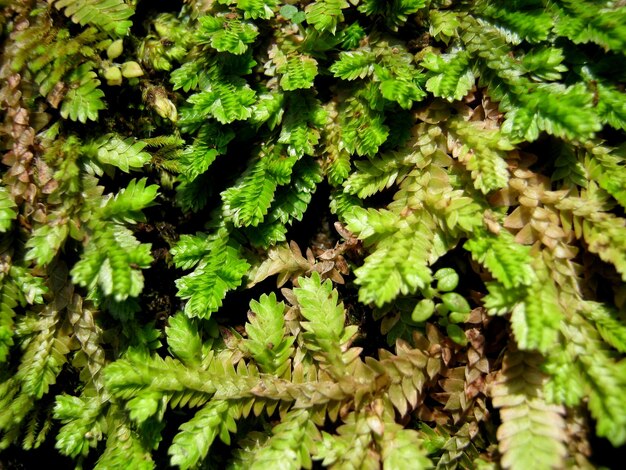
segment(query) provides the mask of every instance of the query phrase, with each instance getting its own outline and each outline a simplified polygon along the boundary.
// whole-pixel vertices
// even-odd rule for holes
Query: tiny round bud
[[[104,76],[109,86],[118,86],[122,84],[122,73],[119,67],[114,66],[107,68],[104,72]]]
[[[120,56],[123,52],[123,39],[119,39],[111,43],[107,49],[107,55],[110,60],[113,60]]]
[[[129,61],[122,64],[122,75],[126,78],[134,78],[142,76],[144,73],[141,67],[137,62],[133,61]]]

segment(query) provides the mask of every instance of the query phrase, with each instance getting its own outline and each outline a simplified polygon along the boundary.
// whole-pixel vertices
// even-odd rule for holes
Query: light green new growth
[[[8,451],[0,466],[13,465],[12,454],[38,458],[52,446],[78,468],[215,468],[514,469],[587,468],[604,465],[596,443],[603,438],[616,447],[626,444],[626,320],[626,171],[626,94],[626,4],[607,0],[325,0],[319,1],[235,0],[163,2],[128,0],[0,1],[0,96],[3,175],[0,187],[0,450]]]

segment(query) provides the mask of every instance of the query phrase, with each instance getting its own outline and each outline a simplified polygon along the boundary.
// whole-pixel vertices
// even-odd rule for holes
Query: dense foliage
[[[507,469],[594,468],[590,439],[617,447],[626,443],[626,169],[626,59],[626,6],[623,1],[585,0],[291,0],[188,0],[184,2],[137,0],[0,0],[3,48],[0,89],[3,178],[0,187],[0,444],[7,454],[49,446],[81,468],[311,468],[315,463],[334,468],[503,468]]]

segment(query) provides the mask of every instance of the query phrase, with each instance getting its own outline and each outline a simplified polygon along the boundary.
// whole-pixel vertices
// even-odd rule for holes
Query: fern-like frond
[[[356,171],[351,174],[344,183],[344,188],[347,193],[356,195],[360,198],[366,198],[391,187],[395,183],[403,178],[410,170],[413,163],[413,154],[404,155],[394,152],[393,153],[385,154],[365,160],[355,161]]]
[[[486,194],[494,190],[501,189],[507,185],[509,177],[508,166],[505,160],[508,151],[513,149],[512,144],[499,132],[495,129],[487,129],[470,121],[453,120],[450,125],[449,145],[454,156],[464,163],[471,173],[475,188]]]
[[[60,113],[63,118],[67,118],[84,123],[97,120],[99,111],[106,109],[106,105],[102,99],[105,95],[99,87],[101,81],[97,79],[96,73],[92,71],[93,64],[87,62],[76,68],[68,77],[69,85],[69,89],[63,100]]]
[[[78,397],[67,395],[59,395],[56,400],[54,411],[54,417],[62,423],[55,446],[62,454],[70,457],[87,456],[90,449],[96,446],[103,433],[102,424],[99,420],[103,405],[99,397]]]
[[[187,100],[193,105],[192,112],[198,116],[203,117],[211,116],[223,124],[230,123],[237,120],[244,120],[250,117],[252,113],[251,105],[255,102],[255,93],[242,78],[232,78],[213,81],[206,90],[193,95]],[[184,111],[181,119],[185,119]]]
[[[315,59],[309,56],[296,54],[289,54],[288,56],[280,58],[277,62],[277,72],[281,74],[280,83],[283,90],[290,91],[301,89],[307,89],[313,87],[313,82],[318,73],[317,62]]]
[[[359,300],[365,303],[374,303],[381,306],[392,300],[401,293],[406,294],[415,293],[419,288],[423,288],[431,282],[431,273],[428,265],[431,258],[434,225],[432,219],[426,214],[413,214],[395,225],[390,225],[387,229],[394,232],[377,243],[371,254],[366,257],[363,265],[354,271],[357,279],[356,283],[360,285]],[[356,228],[353,220],[349,218],[348,228],[354,232]],[[358,238],[364,237],[362,232]]]
[[[244,346],[250,353],[263,372],[272,373],[280,377],[290,365],[289,360],[293,352],[294,337],[285,337],[285,329],[284,318],[285,304],[277,301],[274,292],[270,296],[262,295],[258,302],[253,300],[250,304],[251,311],[248,315],[249,320],[245,327],[249,338],[244,341]]]
[[[337,61],[333,63],[329,70],[337,77],[346,80],[354,80],[358,78],[362,79],[373,74],[374,70],[373,66],[376,61],[376,55],[367,49],[362,49],[357,51],[353,51],[341,52]]]
[[[380,15],[384,20],[386,24],[390,29],[395,31],[407,21],[409,15],[414,13],[426,6],[427,0],[394,0],[390,1],[376,0],[363,0],[358,7],[359,11],[367,15]]]
[[[18,306],[19,296],[18,290],[14,283],[5,275],[0,279],[0,364],[3,364],[6,360],[11,347],[14,343],[13,338],[14,328],[15,308]]]
[[[52,3],[58,10],[64,10],[64,14],[74,22],[83,25],[93,25],[115,37],[122,37],[127,35],[132,24],[129,19],[134,13],[134,4],[131,5],[123,0],[48,0],[48,3]]]
[[[47,223],[36,228],[25,245],[28,250],[24,258],[28,260],[34,260],[38,265],[43,266],[51,262],[61,248],[69,234],[69,227],[63,223],[63,218],[61,217],[57,220],[50,216]]]
[[[296,161],[295,157],[286,158],[280,155],[283,146],[268,146],[257,160],[253,162],[236,184],[222,193],[222,199],[224,203],[224,213],[237,227],[248,226],[257,226],[262,222],[267,214],[274,199],[276,190],[279,184],[286,184],[291,178],[291,170]]]
[[[350,4],[345,0],[324,0],[308,4],[305,10],[307,22],[315,27],[314,28],[320,31],[328,31],[333,34],[335,33],[338,23],[342,22],[344,18],[342,10],[348,8]]]
[[[626,159],[626,147],[623,146],[617,149],[611,149],[599,144],[589,146],[587,154],[588,161],[587,166],[590,177],[597,181],[601,188],[608,192],[622,207],[626,207],[626,177],[624,172]]]
[[[427,54],[422,61],[422,65],[433,73],[426,83],[426,89],[431,92],[434,96],[443,98],[449,101],[460,100],[469,92],[474,85],[475,78],[470,66],[468,53],[463,51],[459,51],[455,53],[438,55],[433,53]]]
[[[190,367],[196,367],[200,365],[203,353],[202,348],[202,339],[196,325],[193,320],[181,312],[170,317],[166,329],[167,341],[170,351],[184,364]]]
[[[599,333],[604,341],[617,350],[621,352],[626,352],[626,326],[623,319],[617,311],[609,308],[604,304],[588,301],[584,305],[584,312],[595,323]]]
[[[146,186],[147,180],[145,177],[138,181],[135,179],[131,180],[127,187],[122,189],[105,203],[102,209],[102,217],[118,222],[135,223],[145,220],[142,210],[152,205],[157,195],[158,187],[157,185]]]
[[[514,307],[511,316],[511,325],[518,347],[524,350],[537,350],[546,354],[553,347],[557,340],[560,325],[563,315],[558,300],[557,290],[550,278],[545,273],[539,276],[538,283],[528,287],[526,298]]]
[[[147,146],[144,142],[131,138],[124,138],[115,134],[108,134],[88,143],[84,147],[85,153],[91,158],[102,164],[115,166],[125,172],[132,170],[138,170],[151,160],[151,155],[143,150]]]
[[[274,10],[278,5],[278,0],[237,0],[237,8],[243,11],[246,19],[250,18],[255,19],[259,18],[264,19],[268,19],[274,16]]]
[[[130,231],[120,226],[105,226],[99,228],[97,232],[87,245],[81,258],[74,266],[72,270],[72,278],[75,283],[93,290],[99,287],[106,296],[112,296],[117,302],[139,295],[143,289],[144,279],[140,270],[148,267],[152,261],[150,250],[152,245],[139,243]]]
[[[476,232],[475,236],[471,238],[464,244],[464,248],[471,252],[474,259],[483,264],[500,283],[507,289],[511,289],[521,286],[528,286],[536,280],[536,276],[532,268],[533,258],[530,253],[529,247],[516,243],[514,237],[508,232],[502,229],[497,235],[484,230]]]
[[[126,466],[140,470],[150,470],[154,468],[155,464],[151,455],[151,448],[157,444],[150,441],[155,439],[149,439],[147,433],[143,435],[137,430],[132,428],[131,424],[121,410],[115,407],[109,412],[107,423],[109,430],[105,449],[96,463],[94,470],[104,470],[114,468],[122,468]]]
[[[555,468],[562,466],[566,451],[564,429],[563,407],[546,403],[543,394],[543,386],[548,378],[540,370],[541,360],[540,356],[527,353],[509,351],[505,357],[502,370],[491,392],[494,406],[500,409],[501,424],[498,429],[499,448],[502,455],[501,465],[506,469]]]
[[[346,351],[348,345],[358,328],[354,326],[344,327],[345,321],[345,312],[342,304],[338,302],[338,292],[332,288],[332,283],[329,279],[322,283],[319,273],[313,272],[310,278],[299,278],[297,283],[301,286],[293,290],[298,303],[300,314],[308,321],[300,322],[305,331],[304,335],[305,345],[319,361],[325,362],[340,374],[344,372],[348,364],[356,358],[360,352],[359,348]]]
[[[222,301],[228,291],[234,289],[240,285],[243,277],[249,268],[249,264],[240,257],[238,249],[228,244],[228,238],[222,238],[214,241],[207,250],[208,254],[203,257],[193,272],[176,280],[179,297],[187,300],[185,307],[185,313],[190,317],[208,318],[222,305]]]
[[[187,147],[185,149],[180,156],[180,160],[182,165],[181,171],[189,180],[193,180],[207,171],[211,164],[215,161],[216,157],[225,153],[228,144],[236,135],[229,129],[225,129],[215,123],[209,123],[205,123],[196,136],[193,143]]]
[[[236,432],[236,419],[240,413],[239,407],[223,400],[212,400],[200,409],[191,420],[181,425],[179,433],[174,438],[168,452],[171,457],[170,463],[182,469],[187,469],[195,467],[206,457],[213,442],[217,436],[226,444],[230,444],[230,433]]]
[[[64,306],[61,299],[45,308],[36,324],[34,336],[23,354],[20,366],[15,376],[21,383],[23,392],[33,398],[40,398],[48,392],[50,386],[54,384],[61,369],[66,361],[66,357],[69,352],[69,337],[60,332],[61,312]]]
[[[271,436],[263,445],[256,449],[249,468],[255,470],[263,470],[269,468],[274,468],[284,470],[296,470],[302,468],[308,469],[312,468],[311,455],[315,448],[316,442],[319,438],[319,432],[311,419],[309,411],[302,409],[295,409],[288,412],[278,425],[273,427]]]
[[[341,138],[340,145],[343,145],[348,152],[353,154],[355,153],[360,156],[373,156],[377,153],[380,146],[386,141],[389,134],[389,128],[384,123],[384,118],[382,114],[375,111],[360,99],[354,98],[346,103],[345,109],[340,110],[340,114],[339,123],[341,127]]]
[[[199,27],[196,31],[196,41],[200,44],[209,44],[218,51],[223,52],[228,52],[239,55],[243,54],[248,50],[248,45],[252,43],[258,34],[258,30],[254,23],[243,21],[237,18],[228,18],[224,16],[214,16],[209,15],[199,18]]]
[[[291,184],[279,187],[276,192],[268,214],[262,223],[254,227],[247,227],[244,232],[254,246],[269,247],[286,240],[287,228],[295,221],[301,221],[318,185],[322,180],[321,170],[318,164],[313,160],[300,160],[294,167]]]
[[[8,231],[12,224],[12,221],[17,217],[17,213],[15,210],[17,206],[4,186],[0,186],[0,232],[4,232]]]
[[[317,99],[307,94],[300,94],[297,99],[290,97],[286,104],[286,110],[278,142],[288,145],[288,152],[290,156],[302,157],[304,155],[314,155],[320,136],[319,129],[326,123],[326,115],[324,109]]]

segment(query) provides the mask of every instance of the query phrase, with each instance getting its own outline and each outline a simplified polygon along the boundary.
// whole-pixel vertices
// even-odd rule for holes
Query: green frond
[[[433,247],[433,232],[435,228],[432,219],[427,215],[412,214],[395,226],[390,225],[388,230],[395,232],[376,243],[375,248],[365,259],[364,264],[355,270],[356,282],[360,286],[359,293],[359,300],[365,304],[374,303],[379,307],[392,300],[400,294],[411,294],[429,284],[431,280],[431,273],[428,266],[430,261]],[[362,233],[359,238],[363,237]]]
[[[134,13],[134,4],[129,4],[122,0],[49,0],[58,10],[64,10],[64,14],[68,17],[75,23],[82,25],[93,25],[115,37],[122,37],[127,35],[132,24],[129,19]]]
[[[563,407],[546,403],[543,394],[543,386],[548,378],[540,371],[541,357],[530,353],[514,352],[509,351],[505,357],[502,370],[491,392],[493,405],[499,409],[502,422],[497,431],[502,466],[507,469],[550,468],[562,467],[566,452],[564,428]]]
[[[227,80],[212,81],[207,89],[191,96],[187,101],[193,105],[192,112],[201,117],[206,117],[211,116],[221,123],[225,124],[240,120],[248,119],[252,114],[252,106],[255,101],[256,94],[243,79],[234,77]],[[185,111],[183,110],[181,120],[185,118]]]
[[[187,146],[180,156],[180,160],[182,167],[181,171],[189,180],[193,180],[207,171],[210,166],[215,160],[217,156],[226,154],[227,144],[235,137],[235,133],[229,129],[225,129],[217,124],[209,122],[204,124],[195,138],[193,144]]]
[[[76,68],[68,77],[69,89],[63,100],[60,113],[63,118],[84,123],[97,120],[99,111],[106,109],[106,105],[102,99],[105,95],[99,87],[101,81],[97,79],[96,73],[92,71],[93,64],[87,62]]]
[[[322,433],[322,441],[319,445],[316,458],[322,460],[322,465],[327,467],[369,470],[375,470],[380,469],[380,456],[372,451],[373,439],[372,431],[368,423],[367,414],[352,412],[344,419],[344,423],[336,430],[337,434]]]
[[[358,78],[362,79],[372,75],[374,71],[373,65],[376,61],[376,56],[370,51],[366,49],[360,49],[362,50],[341,52],[337,61],[333,63],[329,70],[333,73],[335,77],[347,80],[354,80]]]
[[[236,424],[235,420],[239,414],[238,407],[231,404],[227,401],[221,400],[212,400],[200,409],[191,420],[181,425],[180,429],[168,451],[171,465],[175,465],[182,469],[194,468],[206,457],[213,442],[217,436],[226,444],[230,444],[230,433],[236,432]]]
[[[280,186],[276,192],[268,214],[262,223],[254,227],[247,227],[244,232],[254,246],[269,247],[286,240],[287,228],[295,221],[301,221],[318,185],[322,180],[321,169],[315,161],[306,159],[300,161],[294,165],[294,169],[290,186]]]
[[[283,90],[288,91],[312,88],[314,80],[318,73],[317,61],[313,58],[309,56],[296,54],[291,54],[279,61],[276,70],[281,74],[280,85]]]
[[[200,44],[209,44],[215,49],[220,52],[229,52],[233,54],[240,55],[246,52],[249,44],[253,43],[258,34],[258,29],[253,23],[242,21],[237,18],[229,18],[225,16],[213,16],[207,15],[198,19],[199,27],[195,33],[196,41]]]
[[[141,169],[145,165],[152,159],[151,154],[142,150],[147,146],[144,142],[131,138],[124,138],[115,134],[108,134],[88,143],[83,147],[86,155],[104,165],[111,165],[125,172]]]
[[[386,24],[391,30],[395,31],[407,21],[409,15],[415,13],[426,6],[428,0],[394,0],[390,1],[376,0],[363,0],[358,7],[359,11],[367,15],[380,15],[384,20]]]
[[[344,219],[347,223],[347,228],[367,245],[375,243],[396,231],[401,219],[396,213],[385,209],[365,209],[361,207],[355,207],[344,214]]]
[[[565,58],[562,49],[550,47],[540,47],[531,50],[524,55],[522,59],[522,64],[526,73],[530,74],[531,78],[538,80],[555,81],[562,78],[561,73],[567,71],[567,67],[562,64]]]
[[[597,82],[598,113],[603,122],[611,126],[616,129],[626,131],[626,101],[621,91],[616,87],[601,81]]]
[[[442,10],[432,9],[428,11],[430,23],[429,26],[429,32],[431,36],[448,44],[451,39],[458,36],[458,31],[461,24],[458,16],[456,12],[448,10]]]
[[[380,92],[384,98],[390,101],[396,102],[404,109],[411,109],[413,103],[421,101],[426,95],[419,85],[416,81],[394,78],[386,78],[381,81],[379,85]]]
[[[275,193],[279,185],[286,184],[291,178],[291,169],[296,161],[295,157],[285,157],[281,155],[282,146],[267,146],[259,158],[249,166],[237,183],[222,193],[224,215],[233,222],[237,227],[256,226],[263,222],[275,197]]]
[[[173,89],[177,90],[181,89],[186,92],[197,89],[199,84],[206,78],[206,75],[202,68],[204,64],[199,61],[190,61],[184,63],[178,68],[172,71],[170,75],[170,81],[173,85]]]
[[[521,286],[528,286],[535,282],[536,276],[532,267],[533,263],[533,258],[530,253],[530,248],[515,242],[514,237],[505,229],[496,234],[482,230],[476,232],[475,236],[471,238],[464,244],[464,248],[472,253],[472,257],[486,267],[497,281],[501,283],[506,289],[510,289]]]
[[[0,232],[4,233],[8,231],[12,225],[12,221],[17,217],[17,213],[15,210],[17,207],[15,203],[8,192],[6,187],[0,185]]]
[[[66,357],[69,352],[69,337],[60,333],[61,317],[58,305],[53,304],[46,307],[38,319],[32,339],[25,350],[16,377],[22,383],[22,392],[33,398],[39,399],[48,392],[50,386],[56,383],[56,379],[66,361]]]
[[[339,123],[341,127],[341,139],[340,144],[351,154],[355,153],[360,156],[374,156],[378,151],[380,146],[386,141],[389,134],[389,128],[384,123],[384,118],[382,114],[373,110],[363,100],[354,98],[347,102],[344,110],[340,110]]]
[[[149,267],[152,261],[151,251],[151,245],[138,242],[130,231],[122,227],[107,226],[101,228],[88,243],[80,259],[74,266],[71,272],[73,281],[77,284],[92,290],[97,288],[101,289],[105,296],[112,296],[117,302],[125,300],[129,297],[136,297],[141,293],[144,283],[144,279],[140,270]]]
[[[35,274],[23,267],[12,265],[9,270],[9,275],[12,281],[17,288],[17,298],[21,306],[40,304],[44,303],[44,296],[49,290],[45,279],[34,275]]]
[[[204,256],[194,271],[176,280],[176,285],[179,297],[187,301],[184,310],[189,317],[208,318],[222,306],[222,301],[228,291],[237,288],[241,283],[243,277],[249,269],[249,263],[240,257],[238,248],[228,245],[228,238],[221,238],[212,243],[209,253]]]
[[[278,5],[278,0],[237,0],[237,8],[243,11],[246,19],[250,18],[255,19],[259,18],[264,19],[268,19],[274,16],[274,10]]]
[[[538,280],[538,284],[530,284],[525,300],[514,307],[510,319],[513,332],[518,346],[523,350],[537,350],[546,354],[554,346],[558,338],[560,323],[564,315],[558,301],[558,292],[552,281],[547,275],[543,274]]]
[[[249,122],[259,127],[266,123],[270,129],[274,129],[282,120],[284,112],[283,105],[285,97],[285,94],[277,90],[271,92],[267,92],[259,94],[257,102],[253,106],[252,115]]]
[[[497,1],[481,2],[481,14],[494,20],[494,22],[506,32],[508,41],[515,44],[519,43],[523,39],[532,43],[536,43],[547,39],[554,25],[554,17],[542,5],[537,2],[532,2],[521,8],[510,8],[506,1],[498,0]]]
[[[626,47],[626,28],[622,25],[626,24],[626,10],[620,6],[616,8],[602,2],[564,0],[558,3],[550,4],[551,14],[558,19],[554,25],[554,30],[557,34],[567,37],[576,44],[592,42],[601,46],[606,50],[612,50],[623,54]]]
[[[474,87],[475,78],[470,65],[468,52],[463,51],[459,51],[451,54],[439,54],[429,53],[423,59],[421,64],[427,69],[433,72],[426,82],[426,89],[431,92],[434,96],[443,98],[449,101],[460,100]]]
[[[109,431],[105,449],[96,463],[94,470],[103,470],[115,468],[123,468],[128,467],[140,470],[151,470],[155,467],[155,463],[152,458],[150,453],[153,443],[148,444],[145,434],[143,437],[137,430],[132,428],[125,417],[120,410],[114,409],[108,416],[108,425]]]
[[[299,158],[305,155],[313,156],[320,138],[320,128],[326,123],[326,113],[319,101],[310,95],[298,95],[297,100],[293,95],[288,99],[285,106],[286,110],[278,142],[288,145],[288,154]]]
[[[251,301],[250,306],[251,313],[248,314],[248,322],[245,327],[249,338],[244,341],[244,346],[249,352],[262,371],[266,373],[271,373],[281,377],[290,365],[289,360],[293,352],[294,337],[285,337],[285,327],[284,318],[285,304],[277,301],[274,292],[270,296],[264,295],[260,297],[259,301]]]
[[[271,468],[283,470],[296,470],[302,468],[308,469],[312,468],[311,454],[313,453],[319,433],[307,410],[297,409],[288,412],[278,425],[273,427],[271,437],[261,446],[255,452],[249,468],[256,470]]]
[[[383,470],[409,470],[426,469],[433,468],[430,460],[426,457],[421,438],[418,432],[412,429],[405,429],[401,426],[393,422],[385,422],[381,445],[381,454],[383,466]]]
[[[70,457],[87,456],[91,448],[95,447],[102,438],[103,432],[102,424],[99,419],[102,412],[103,405],[99,397],[94,397],[59,395],[56,399],[54,410],[54,417],[62,423],[57,438],[55,446],[62,454]]]
[[[589,161],[587,165],[589,176],[597,182],[601,188],[608,192],[622,207],[626,207],[626,177],[624,173],[624,163],[626,160],[626,146],[612,150],[602,145],[593,145],[588,148],[587,157]]]
[[[204,256],[210,254],[214,245],[215,237],[209,237],[202,233],[198,233],[194,236],[190,235],[182,235],[175,245],[171,248],[170,253],[173,257],[174,264],[181,269],[189,269],[200,263]],[[224,235],[222,232],[220,235]]]
[[[355,161],[356,171],[351,174],[343,184],[344,189],[347,193],[356,195],[360,198],[366,198],[391,187],[395,183],[403,178],[411,169],[413,162],[413,154],[404,155],[394,152],[384,154],[364,160]]]
[[[532,141],[537,139],[540,131],[545,131],[550,134],[567,139],[590,139],[602,127],[596,118],[596,112],[592,106],[593,95],[581,84],[568,87],[555,83],[538,85],[532,92],[525,95],[519,95],[523,108],[514,109],[507,114],[507,118],[502,127],[503,132],[510,134],[514,138]]]
[[[14,343],[13,337],[14,329],[15,308],[18,306],[19,296],[17,288],[5,275],[0,281],[0,364],[3,364],[7,359],[11,347]]]
[[[347,346],[357,330],[357,326],[344,327],[345,321],[345,312],[342,303],[338,303],[338,292],[333,289],[331,280],[326,280],[323,284],[318,272],[313,272],[310,278],[299,278],[297,283],[301,286],[292,290],[297,300],[300,313],[307,321],[300,323],[305,331],[304,335],[305,345],[319,360],[326,362],[341,374],[347,365],[356,357],[354,353],[358,353],[360,349],[344,352]]]
[[[615,359],[613,352],[608,349],[594,326],[580,315],[575,314],[565,326],[563,333],[568,346],[566,359],[577,366],[573,369],[574,375],[581,383],[577,386],[582,388],[583,392],[588,398],[588,408],[596,422],[596,434],[605,437],[615,446],[623,445],[626,440],[626,398],[619,391],[623,385],[623,367]]]
[[[174,356],[178,358],[182,363],[190,367],[196,367],[201,364],[203,352],[202,349],[202,339],[194,321],[182,312],[179,312],[169,318],[168,325],[166,329],[167,342],[170,350]]]
[[[158,192],[158,186],[154,185],[146,186],[147,180],[145,177],[137,181],[136,179],[131,180],[127,187],[122,189],[113,197],[107,200],[102,209],[102,217],[120,223],[133,223],[145,221],[145,217],[141,211],[153,204]]]
[[[486,129],[479,124],[475,124],[470,121],[452,120],[449,126],[451,137],[458,141],[452,145],[452,152],[463,163],[471,173],[475,188],[486,194],[492,191],[503,188],[507,185],[509,178],[508,166],[505,159],[508,151],[513,149],[513,145],[496,129]]]
[[[621,352],[626,352],[626,326],[623,319],[619,313],[603,304],[595,302],[587,301],[584,305],[584,312],[596,325],[597,330],[604,341],[617,350]]]
[[[53,225],[49,219],[48,224],[39,226],[33,231],[32,236],[28,240],[26,244],[28,251],[25,256],[25,260],[34,260],[38,266],[43,266],[51,262],[63,245],[69,234],[69,227],[60,220],[56,221],[58,223]]]
[[[322,0],[309,4],[305,9],[306,17],[306,21],[319,31],[328,31],[334,35],[338,24],[344,20],[344,18],[342,10],[349,7],[349,3],[345,0]]]
[[[584,188],[588,186],[587,172],[583,163],[579,157],[577,149],[570,145],[564,143],[556,150],[557,156],[555,163],[555,170],[552,176],[552,181],[562,181],[566,184],[574,184]]]

